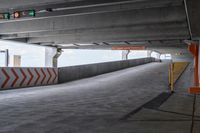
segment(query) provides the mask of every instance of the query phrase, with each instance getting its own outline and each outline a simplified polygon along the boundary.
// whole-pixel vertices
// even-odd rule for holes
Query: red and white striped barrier
[[[46,85],[57,84],[58,82],[58,69],[56,68],[15,68],[3,67],[1,68],[0,69],[0,89],[6,89],[13,88],[26,87],[35,86]]]

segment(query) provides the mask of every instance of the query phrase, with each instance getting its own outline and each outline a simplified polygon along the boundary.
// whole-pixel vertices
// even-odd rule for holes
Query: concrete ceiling
[[[197,24],[200,16],[195,14],[200,4],[199,0],[188,0],[188,2],[183,0],[44,0],[40,1],[30,0],[0,0],[0,12],[13,12],[19,10],[35,9],[37,12],[35,18],[26,18],[6,20],[0,20],[0,35],[1,39],[10,40],[14,40],[41,45],[65,48],[98,49],[106,49],[115,46],[133,46],[144,45],[149,49],[161,48],[162,53],[166,53],[164,49],[169,49],[177,50],[177,52],[185,51],[188,46],[182,42],[185,40],[196,39],[200,36],[200,26]],[[51,12],[47,11],[50,7],[53,11]]]

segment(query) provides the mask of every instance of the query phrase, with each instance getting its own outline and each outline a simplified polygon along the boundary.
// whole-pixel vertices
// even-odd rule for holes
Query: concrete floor
[[[165,93],[169,91],[168,84],[168,64],[164,63],[151,63],[149,64],[143,65],[119,71],[98,76],[91,78],[80,80],[59,85],[12,90],[0,92],[0,133],[190,133],[192,120],[192,108],[194,96],[187,94],[187,87],[190,86],[191,74],[190,66],[176,84],[177,92],[172,95]],[[200,97],[197,96],[194,126],[194,133],[200,133]],[[168,98],[164,99],[165,95]]]

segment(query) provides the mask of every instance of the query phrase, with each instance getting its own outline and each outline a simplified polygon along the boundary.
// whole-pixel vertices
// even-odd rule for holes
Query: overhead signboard
[[[27,17],[35,17],[36,13],[36,11],[34,10],[26,10],[22,11],[16,11],[13,13],[5,12],[7,13],[0,13],[0,20],[4,19],[8,19],[7,20],[11,19],[11,17],[15,19]]]
[[[116,46],[112,47],[112,50],[145,50],[146,49],[145,46]]]

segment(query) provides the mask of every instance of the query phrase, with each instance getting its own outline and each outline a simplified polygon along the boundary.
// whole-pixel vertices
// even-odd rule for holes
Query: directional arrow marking
[[[36,68],[34,69],[37,75],[37,78],[35,82],[35,84],[36,86],[40,78],[40,75]]]
[[[41,67],[41,71],[44,76],[41,82],[42,85],[46,77],[46,75],[43,69]]]
[[[54,77],[55,75],[53,82],[54,83],[55,83],[57,76],[55,69],[53,67]]]
[[[44,85],[57,83],[58,74],[57,73],[57,69],[55,68],[0,68],[0,88],[12,88],[29,86],[36,85],[34,86],[40,85]]]
[[[31,82],[33,79],[33,74],[31,72],[29,68],[27,69],[30,76],[30,80],[29,80],[27,85],[29,86]]]
[[[11,68],[11,70],[15,77],[15,79],[12,84],[11,87],[17,87],[15,85],[17,82],[19,78],[18,74],[16,73],[14,68]]]
[[[3,74],[7,77],[6,78],[4,82],[1,87],[1,88],[5,88],[10,79],[10,77],[4,68],[2,68],[2,70]]]
[[[27,77],[23,70],[23,69],[20,68],[20,72],[21,72],[23,76],[23,80],[21,81],[20,86],[22,86],[25,81]]]
[[[49,78],[47,82],[48,85],[49,83],[49,82],[52,77],[51,73],[48,67],[47,70],[49,74]]]

